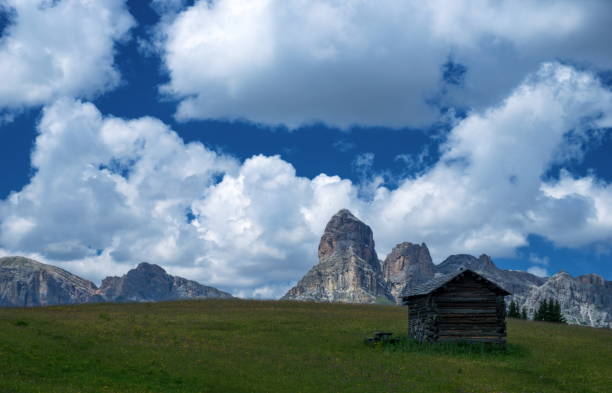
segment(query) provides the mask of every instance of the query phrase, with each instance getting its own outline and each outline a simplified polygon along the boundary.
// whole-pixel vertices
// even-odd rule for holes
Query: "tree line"
[[[532,319],[536,321],[543,321],[559,323],[567,323],[561,312],[561,307],[558,300],[549,299],[545,299],[540,302],[538,307],[534,314]],[[525,319],[525,320],[529,319],[526,307],[520,308],[517,302],[511,299],[507,316],[511,318]]]

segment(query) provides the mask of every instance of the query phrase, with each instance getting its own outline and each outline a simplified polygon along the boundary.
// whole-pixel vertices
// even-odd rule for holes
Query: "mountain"
[[[559,301],[563,315],[568,323],[598,327],[605,327],[612,328],[612,281],[606,281],[600,275],[590,274],[574,277],[565,272],[559,272],[548,279],[541,286],[534,288],[526,294],[515,294],[513,297],[521,308],[526,307],[529,315],[533,316],[533,314],[539,305],[540,301],[551,298]]]
[[[326,226],[325,230],[321,238],[318,250],[319,262],[281,299],[288,300],[319,301],[357,303],[389,302],[393,300],[385,281],[382,276],[381,267],[376,252],[371,228],[355,217],[350,211],[343,209],[333,216]]]
[[[408,242],[404,242],[395,246],[383,262],[383,277],[389,286],[392,297],[399,303],[399,296],[407,286],[414,286],[428,281],[435,277],[436,268],[432,261],[428,248],[424,243],[420,245]]]
[[[22,257],[0,257],[0,306],[15,306],[22,307],[99,302],[110,301],[114,302],[133,301],[133,302],[207,298],[232,298],[230,294],[208,286],[183,278],[169,275],[159,266],[143,262],[122,277],[108,277],[103,280],[100,288],[91,282],[59,268]]]
[[[83,303],[89,301],[94,295],[97,288],[93,283],[54,266],[48,265],[23,257],[2,257],[0,261],[0,306],[16,306],[21,307],[30,306]]]
[[[482,274],[493,281],[499,284],[510,292],[516,295],[522,295],[527,293],[533,289],[542,285],[546,280],[542,278],[526,272],[510,270],[506,270],[497,268],[489,256],[484,254],[477,258],[473,256],[464,254],[450,256],[436,267],[436,272],[442,274],[447,274],[455,271],[462,267],[467,268]]]
[[[471,269],[494,281],[513,294],[505,301],[516,300],[521,310],[524,306],[531,318],[543,299],[555,299],[559,301],[563,315],[569,323],[597,327],[612,327],[612,282],[604,280],[603,277],[593,274],[574,277],[565,272],[560,272],[547,279],[536,276],[527,272],[499,269],[487,255],[481,255],[478,259],[470,255],[462,254],[450,256],[435,268],[437,274],[445,274],[453,272],[462,267]]]
[[[125,301],[134,302],[161,301],[166,300],[206,298],[232,298],[230,294],[209,286],[205,286],[193,281],[167,274],[160,266],[143,262],[122,277],[108,277],[103,280],[100,288],[97,292],[105,301],[121,302]]]
[[[498,284],[513,294],[506,299],[508,304],[512,298],[532,316],[540,301],[547,298],[554,298],[560,302],[562,312],[569,323],[598,327],[612,327],[612,283],[595,274],[572,277],[568,273],[561,272],[547,279],[525,272],[498,268],[489,256],[483,254],[477,258],[466,254],[451,255],[438,265],[433,264],[427,245],[404,242],[395,246],[380,267],[374,246],[373,234],[369,226],[359,220],[347,210],[340,210],[327,224],[319,245],[319,262],[282,299],[361,303],[373,303],[385,298],[399,304],[399,294],[406,288],[426,282],[438,276],[454,272],[461,268],[468,268],[479,273]]]

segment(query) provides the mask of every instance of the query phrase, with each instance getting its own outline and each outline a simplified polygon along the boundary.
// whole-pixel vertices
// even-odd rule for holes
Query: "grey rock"
[[[352,215],[348,210],[341,210],[328,223],[319,246],[319,262],[282,298],[300,300],[350,302],[355,303],[372,303],[383,298],[395,299],[405,290],[427,282],[437,277],[455,272],[461,268],[468,268],[486,277],[511,293],[507,298],[508,304],[511,299],[516,300],[521,308],[525,306],[531,317],[541,300],[552,297],[560,302],[563,315],[569,323],[597,327],[612,327],[612,283],[595,274],[572,277],[566,273],[559,273],[547,279],[522,271],[499,269],[490,257],[484,254],[477,258],[466,254],[452,255],[438,265],[434,265],[426,245],[406,242],[398,244],[385,259],[380,275],[371,229]]]
[[[382,275],[380,263],[377,256],[371,228],[355,217],[350,211],[343,209],[333,216],[327,225],[321,239],[318,250],[319,262],[281,299],[292,300],[330,302],[362,303],[393,302],[392,297]]]
[[[143,262],[122,277],[108,277],[104,279],[97,293],[106,301],[123,302],[141,302],[186,299],[211,298],[232,298],[230,294],[209,286],[205,286],[193,281],[181,277],[171,276],[160,266]]]
[[[91,282],[57,267],[45,264],[24,257],[0,257],[0,306],[39,306],[67,304],[92,303],[110,301],[117,302],[132,301],[137,302],[185,299],[220,298],[232,298],[230,294],[208,286],[183,278],[169,275],[159,266],[143,262],[122,277],[108,277],[103,280],[100,288]]]
[[[525,294],[518,294],[513,297],[520,307],[525,307],[531,319],[542,300],[549,299],[554,299],[559,301],[562,313],[568,323],[587,326],[612,328],[612,282],[604,280],[600,275],[590,274],[574,277],[565,272],[560,272],[550,277],[543,285],[533,289]]]
[[[434,278],[436,272],[436,268],[432,261],[428,248],[424,243],[420,245],[408,242],[404,242],[395,246],[383,262],[383,278],[387,281],[391,294],[398,304],[401,304],[400,295],[406,287],[413,287],[428,281]]]
[[[451,273],[462,267],[470,269],[490,279],[498,284],[511,293],[518,295],[526,294],[534,288],[542,285],[547,280],[529,273],[520,271],[499,269],[493,262],[489,256],[484,254],[477,258],[468,254],[450,255],[445,261],[436,266],[436,273],[443,274]]]
[[[27,258],[15,256],[0,258],[0,306],[12,306],[25,307],[47,305],[71,304],[88,302],[90,298],[94,295],[97,288],[93,283],[70,273],[60,268],[38,262]]]
[[[565,272],[560,272],[547,279],[522,271],[498,269],[488,256],[483,255],[478,258],[468,255],[452,255],[436,267],[437,274],[446,274],[464,267],[474,270],[491,280],[497,283],[512,294],[506,298],[507,305],[512,300],[516,300],[521,310],[524,306],[530,319],[532,318],[541,301],[545,299],[554,299],[559,301],[562,313],[568,323],[596,327],[607,327],[612,328],[612,282],[608,281],[596,274],[590,274],[574,277]]]

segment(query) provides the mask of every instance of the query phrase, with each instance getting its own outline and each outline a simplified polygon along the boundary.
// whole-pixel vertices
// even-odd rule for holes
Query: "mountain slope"
[[[424,243],[420,245],[407,242],[403,242],[395,246],[383,262],[383,277],[387,282],[392,296],[399,304],[399,296],[406,287],[420,284],[430,280],[435,276],[436,268],[432,261],[428,248]]]
[[[327,225],[321,239],[318,250],[319,262],[281,299],[290,300],[321,301],[355,303],[373,303],[383,301],[393,301],[382,275],[380,264],[376,252],[371,228],[355,217],[350,211],[343,209],[333,216]]]
[[[157,301],[183,299],[208,298],[232,298],[230,294],[209,286],[205,286],[193,281],[167,274],[160,266],[143,262],[122,277],[108,277],[103,280],[100,288],[97,292],[104,300],[120,302],[125,301],[137,302],[146,301]]]
[[[20,307],[31,306],[81,303],[89,301],[97,289],[93,283],[54,266],[48,265],[23,257],[5,257],[0,259],[0,306],[16,306]]]
[[[529,315],[533,315],[542,300],[551,298],[559,301],[564,316],[568,323],[588,326],[612,328],[612,283],[595,274],[590,274],[574,277],[565,272],[559,272],[551,277],[542,285],[533,289],[525,294],[519,294],[514,296],[520,307],[526,307]]]
[[[217,298],[232,298],[230,294],[208,286],[184,278],[169,275],[159,266],[143,262],[122,277],[108,277],[103,280],[100,288],[91,282],[57,267],[45,264],[23,257],[0,257],[0,306],[15,306],[22,307],[85,303],[111,301],[116,302],[132,301],[133,302],[184,299]]]
[[[484,254],[477,258],[466,254],[451,255],[439,265],[434,265],[426,245],[407,242],[396,245],[383,263],[381,270],[374,246],[373,234],[369,226],[359,220],[347,210],[341,210],[327,224],[319,246],[319,261],[282,299],[359,303],[372,303],[384,298],[399,303],[398,295],[406,288],[426,282],[437,276],[453,272],[463,267],[476,271],[498,284],[513,294],[507,298],[508,304],[512,298],[532,316],[540,301],[546,298],[553,298],[559,300],[563,314],[569,323],[598,327],[612,327],[612,283],[595,274],[573,277],[564,272],[547,279],[522,271],[500,269],[493,262],[490,257]]]

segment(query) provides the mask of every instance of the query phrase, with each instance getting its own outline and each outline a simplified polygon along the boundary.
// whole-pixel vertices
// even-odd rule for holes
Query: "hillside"
[[[509,354],[414,351],[395,351],[364,346],[363,338],[375,330],[388,330],[400,333],[406,330],[405,308],[396,306],[387,306],[227,299],[153,303],[95,304],[33,308],[0,308],[0,392],[256,392],[602,392],[612,385],[612,330],[512,320],[508,321]]]

